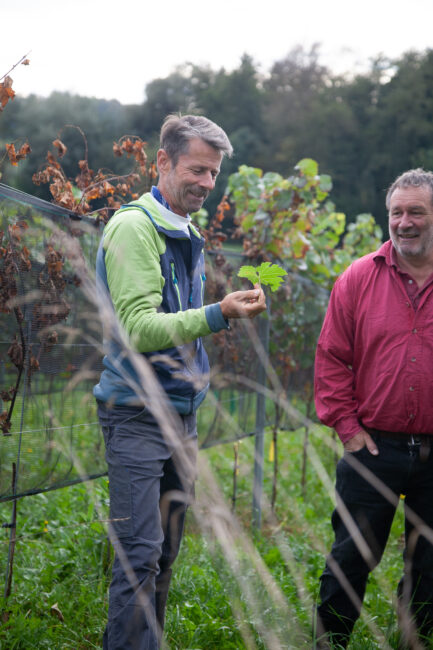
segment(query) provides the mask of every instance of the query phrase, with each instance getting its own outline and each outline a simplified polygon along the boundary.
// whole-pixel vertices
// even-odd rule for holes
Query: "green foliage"
[[[209,216],[207,210],[203,208],[200,208],[200,210],[192,214],[191,215],[192,220],[198,224],[201,228],[206,228],[208,224]]]
[[[30,648],[83,650],[100,649],[106,618],[111,557],[103,524],[98,521],[108,516],[108,488],[106,478],[91,482],[21,499],[18,504],[18,526],[12,594],[3,607],[3,621],[0,631],[0,647],[26,650]],[[331,514],[334,504],[310,462],[307,467],[307,491],[304,499],[301,487],[301,468],[303,433],[301,429],[293,433],[281,432],[278,445],[279,472],[277,501],[274,516],[265,506],[263,532],[250,537],[265,565],[281,590],[285,601],[294,615],[282,623],[288,638],[293,627],[300,627],[304,642],[294,647],[300,650],[311,648],[310,633],[311,607],[317,597],[320,576],[332,539]],[[213,539],[203,539],[191,510],[187,520],[186,533],[179,557],[175,564],[167,611],[166,639],[169,650],[226,650],[265,650],[266,646],[257,631],[255,616],[223,554]],[[399,507],[384,558],[370,579],[365,600],[365,619],[357,622],[351,646],[358,650],[377,649],[381,646],[366,622],[373,622],[388,641],[391,648],[397,648],[396,621],[392,600],[402,568],[403,515]],[[238,496],[235,506],[236,515],[244,525],[244,536],[250,536],[254,439],[246,439],[239,444]],[[233,449],[230,444],[203,451],[210,463],[230,509],[231,505],[233,468]],[[335,456],[318,435],[310,440],[332,481],[335,465]],[[271,439],[267,433],[265,439],[264,482],[265,500],[270,498],[273,466],[269,455]],[[267,621],[275,620],[273,603],[261,586],[254,593]],[[1,522],[10,521],[11,503],[2,503],[0,507]],[[3,564],[7,556],[8,530],[3,528]],[[256,586],[257,574],[251,566],[251,575],[247,576],[249,584]],[[247,646],[240,632],[247,629],[252,641]],[[56,603],[63,620],[54,612]],[[197,494],[203,489],[199,479]]]
[[[182,547],[182,555],[175,571],[169,596],[166,626],[166,640],[169,648],[200,648],[236,650],[244,647],[243,640],[231,608],[232,591],[236,588],[233,577],[225,564],[223,556],[215,552],[205,539],[198,535],[187,534]]]
[[[270,361],[281,382],[282,389],[291,393],[298,390],[309,404],[309,414],[313,417],[312,392],[314,358],[316,345],[331,289],[335,280],[354,259],[377,249],[381,243],[381,229],[370,214],[359,215],[356,221],[347,225],[344,213],[337,211],[330,197],[333,179],[327,174],[320,174],[318,163],[310,158],[303,158],[296,164],[293,174],[286,178],[275,172],[264,173],[260,168],[243,166],[229,177],[227,193],[237,225],[236,236],[242,240],[243,251],[249,259],[261,264],[258,268],[271,269],[276,262],[288,272],[284,281],[281,273],[274,285],[275,295],[270,297],[270,328],[269,345]],[[247,265],[239,275],[250,279],[253,283],[259,280],[257,268]],[[275,415],[277,427],[280,415],[277,408]]]
[[[17,542],[11,595],[3,607],[3,624],[0,630],[0,647],[22,650],[29,648],[47,649],[60,648],[75,650],[100,648],[104,622],[101,613],[105,611],[107,603],[106,596],[110,576],[109,565],[110,552],[103,525],[94,521],[108,516],[107,479],[101,479],[94,482],[26,498],[18,502]],[[11,503],[2,503],[0,507],[1,521],[10,521]],[[5,549],[8,531],[3,532],[3,544]],[[3,553],[3,564],[7,558],[7,553]]]
[[[381,231],[371,215],[360,215],[354,223],[350,224],[345,235],[346,218],[344,214],[335,210],[335,206],[328,198],[333,183],[329,175],[319,175],[317,162],[311,159],[302,159],[295,167],[295,173],[287,178],[275,173],[264,173],[258,168],[241,166],[238,172],[228,178],[228,195],[235,207],[235,212],[248,255],[268,257],[282,262],[286,268],[296,272],[306,273],[311,280],[329,289],[335,279],[354,258],[378,248],[381,241]]]
[[[245,265],[240,268],[238,273],[238,277],[244,277],[254,284],[266,285],[269,286],[272,291],[276,291],[283,281],[283,276],[287,275],[286,271],[277,265],[269,262],[263,262],[260,266],[254,267]]]

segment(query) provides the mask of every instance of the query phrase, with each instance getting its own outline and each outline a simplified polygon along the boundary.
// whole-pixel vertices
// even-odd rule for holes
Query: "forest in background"
[[[17,167],[3,165],[1,182],[50,200],[47,186],[35,187],[31,177],[43,164],[52,141],[59,135],[68,148],[63,164],[64,171],[73,178],[76,173],[76,164],[83,156],[83,138],[77,130],[65,126],[76,125],[86,134],[90,167],[112,169],[118,173],[128,170],[128,159],[113,159],[112,142],[127,134],[134,134],[147,141],[149,161],[156,152],[159,128],[165,115],[174,112],[193,112],[205,115],[225,128],[234,146],[235,157],[225,161],[216,191],[205,206],[212,215],[224,191],[228,176],[243,164],[288,176],[299,159],[309,156],[319,162],[321,172],[331,175],[333,182],[332,196],[337,208],[345,213],[349,222],[361,213],[372,213],[385,232],[387,219],[384,204],[385,191],[396,175],[411,167],[433,168],[433,50],[407,52],[395,61],[381,56],[372,61],[367,71],[352,78],[334,75],[320,60],[320,46],[316,45],[307,51],[298,45],[264,74],[249,55],[245,54],[237,68],[230,72],[187,63],[181,65],[167,77],[153,80],[145,87],[145,101],[139,105],[123,105],[116,100],[110,101],[55,92],[47,98],[37,96],[15,97],[13,109],[5,112],[0,121],[0,151],[8,143],[29,141],[33,153]]]
[[[15,98],[0,119],[0,150],[13,140],[18,148],[27,138],[34,151],[16,167],[2,165],[3,181],[50,200],[46,185],[36,187],[31,180],[58,135],[69,148],[61,163],[67,174],[74,179],[86,146],[92,168],[132,166],[132,158],[113,158],[112,142],[129,132],[147,140],[150,161],[155,151],[161,119],[170,111],[201,112],[225,127],[236,149],[236,157],[225,165],[214,200],[218,201],[230,173],[245,165],[230,181],[234,209],[239,206],[239,225],[258,253],[269,252],[287,259],[293,268],[328,285],[349,259],[364,253],[363,245],[377,246],[376,225],[365,215],[355,223],[357,213],[371,212],[385,224],[384,190],[398,173],[410,166],[433,167],[431,52],[405,54],[399,61],[375,60],[366,74],[350,79],[333,77],[320,63],[318,48],[307,52],[297,48],[264,75],[247,55],[232,73],[184,64],[167,78],[155,80],[146,87],[146,100],[140,107],[56,93],[47,98]],[[249,536],[251,483],[256,450],[254,437],[202,451],[196,518],[191,520],[171,590],[166,634],[169,647],[244,648],[311,647],[310,621],[326,550],[331,543],[332,484],[337,453],[324,428],[310,426],[311,382],[305,382],[302,397],[292,401],[301,426],[293,434],[279,430],[280,418],[268,430],[264,460],[263,532]],[[19,502],[19,526],[4,524],[3,546],[15,551],[3,554],[4,562],[16,552],[14,586],[1,611],[0,646],[20,648],[100,648],[111,560],[105,529],[108,495],[105,479],[74,488],[29,496]],[[293,375],[302,380],[303,359],[311,363],[319,314],[315,300],[326,300],[316,286],[309,294],[299,274],[272,312],[271,351],[277,351],[280,365],[277,376],[288,393]],[[401,506],[386,556],[369,582],[363,616],[354,631],[353,648],[401,648],[392,592],[401,572],[401,541],[404,535]],[[32,412],[47,418],[41,440],[43,468],[46,472],[48,453],[65,458],[71,468],[69,421],[53,418],[53,390],[45,392],[49,408],[39,398]],[[37,282],[53,276],[61,293],[66,285],[62,280],[62,259],[44,235],[32,239],[39,251],[48,244],[44,275],[38,267]],[[30,270],[29,251],[21,236],[30,211],[23,211],[18,225],[14,211],[3,210],[12,223],[11,239],[19,248],[23,270]],[[295,163],[303,177],[296,193],[277,191],[283,182],[273,173],[260,175],[246,165],[291,176]],[[48,307],[57,295],[42,293],[46,303],[39,314],[55,314],[57,327],[66,314]],[[53,424],[61,420],[68,444],[55,446],[51,432]],[[345,220],[325,199],[330,188],[329,173],[333,178],[332,200],[351,222],[344,238]],[[37,447],[26,438],[22,457],[34,463]],[[10,503],[2,504],[1,520],[11,522]],[[234,400],[220,400],[226,413],[232,418]],[[272,400],[280,407],[279,381],[273,384]],[[240,349],[227,336],[226,357]],[[269,223],[284,240],[271,242]],[[24,355],[16,356],[17,345],[10,352],[23,368]],[[301,349],[301,364],[294,363],[293,349]],[[78,451],[88,448],[87,430]],[[85,140],[79,130],[64,127],[75,124],[87,135]],[[251,364],[240,358],[252,377]],[[44,255],[33,256],[40,265]]]

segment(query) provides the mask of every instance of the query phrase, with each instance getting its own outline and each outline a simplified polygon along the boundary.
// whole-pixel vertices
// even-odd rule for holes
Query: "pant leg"
[[[405,572],[398,589],[400,605],[414,617],[415,626],[420,636],[429,639],[433,638],[433,546],[432,542],[433,528],[433,456],[431,452],[426,462],[420,462],[418,450],[412,454],[405,501],[405,537],[406,541],[405,556]],[[413,521],[409,511],[415,513],[417,521]],[[404,632],[405,622],[404,614],[401,621]]]
[[[114,536],[113,543],[115,554],[109,597],[108,621],[104,636],[104,649],[109,650],[155,650],[159,647],[155,607],[155,579],[159,569],[158,561],[161,555],[164,538],[159,507],[160,487],[164,466],[171,454],[156,422],[150,413],[127,407],[118,407],[108,411],[102,407],[98,412],[105,438],[110,490],[110,519]]]
[[[161,480],[160,501],[160,508],[164,537],[161,556],[159,560],[160,571],[156,578],[156,616],[161,634],[164,628],[165,612],[169,587],[172,574],[172,565],[178,554],[183,533],[186,511],[193,498],[196,467],[197,441],[196,415],[182,416],[182,422],[184,426],[184,436],[182,440],[182,451],[188,459],[188,467],[184,467],[182,455],[177,454],[175,449],[172,457],[167,460],[164,466],[164,473]]]
[[[379,456],[372,456],[366,448],[351,454],[345,453],[337,466],[336,490],[337,494],[337,506],[332,515],[332,524],[335,535],[335,540],[324,571],[321,577],[320,594],[320,604],[317,609],[318,619],[318,636],[325,633],[336,642],[346,646],[355,623],[359,616],[369,573],[381,559],[389,534],[396,508],[397,496],[392,504],[378,492],[375,486],[363,477],[349,462],[351,458],[358,461],[391,488],[395,494],[399,494],[398,477],[399,473],[398,464],[403,461],[381,441],[375,441],[379,448]],[[341,513],[345,507],[356,524],[355,530],[359,532],[349,531]],[[361,551],[356,539],[363,545],[364,555]],[[342,509],[338,505],[338,499],[341,499]]]

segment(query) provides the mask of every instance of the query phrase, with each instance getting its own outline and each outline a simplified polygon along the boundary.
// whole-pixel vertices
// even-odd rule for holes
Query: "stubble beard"
[[[394,233],[390,230],[390,237],[393,245],[398,254],[403,258],[410,260],[420,259],[427,256],[429,251],[433,252],[433,227],[427,232],[415,234],[419,235],[419,240],[416,246],[412,247],[410,244],[407,248],[399,242],[399,238],[398,234]]]
[[[184,188],[182,193],[184,201],[183,202],[186,207],[188,207],[188,213],[198,211],[202,207],[204,202],[208,196],[209,192],[200,189],[193,185],[189,185]],[[195,198],[194,200],[191,196],[191,193]],[[196,206],[199,201],[199,207]]]

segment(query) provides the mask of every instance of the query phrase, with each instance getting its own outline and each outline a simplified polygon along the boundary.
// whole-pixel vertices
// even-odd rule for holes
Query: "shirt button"
[[[410,391],[414,391],[415,390],[413,386],[410,386],[409,389]]]
[[[415,356],[414,358],[413,356],[411,359],[411,362],[415,362],[416,360]]]
[[[417,329],[415,327],[412,331],[412,333],[416,334],[417,333]]]
[[[411,279],[409,279],[408,282],[409,284],[413,284],[413,280]]]
[[[415,418],[414,417],[414,414],[410,414],[409,417],[411,419]]]

